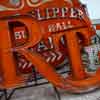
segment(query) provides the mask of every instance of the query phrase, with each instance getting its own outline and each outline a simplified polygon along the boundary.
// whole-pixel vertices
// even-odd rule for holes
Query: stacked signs
[[[91,45],[87,47],[85,47],[85,52],[87,53],[88,57],[88,69],[91,70],[95,70],[99,67],[100,63],[100,24],[96,24],[97,25],[94,25],[95,30],[96,28],[96,32],[97,34],[91,38]]]

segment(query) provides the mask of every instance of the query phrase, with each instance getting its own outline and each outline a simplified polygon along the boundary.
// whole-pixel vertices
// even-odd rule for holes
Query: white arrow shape
[[[22,63],[20,61],[18,64],[19,69],[20,68],[22,67]]]
[[[49,61],[54,62],[55,61],[57,57],[56,53],[52,52],[50,52],[50,56],[46,59],[46,62],[51,62]]]
[[[61,52],[57,51],[59,52],[55,52],[58,54],[57,60],[60,60],[62,56],[63,56]]]
[[[27,68],[28,68],[32,67],[32,63],[30,62],[29,61]]]
[[[21,68],[21,67],[23,68],[27,67],[26,66],[25,62],[26,63],[25,59],[21,58],[19,60],[18,67]]]
[[[46,62],[50,62],[51,58],[52,57],[48,57],[46,60]]]
[[[26,61],[22,67],[24,69],[27,67],[28,63]]]
[[[51,62],[54,62],[55,61],[57,57],[56,53],[52,52],[51,53],[52,57]]]

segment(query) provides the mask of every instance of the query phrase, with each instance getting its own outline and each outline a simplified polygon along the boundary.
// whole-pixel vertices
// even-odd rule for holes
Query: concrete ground
[[[13,95],[11,100],[58,100],[56,97],[55,91],[54,90],[51,85],[45,85],[43,86],[35,87],[19,90],[17,90],[14,95]],[[98,89],[94,91],[89,93],[83,94],[71,94],[64,92],[60,92],[61,98],[61,100],[100,100],[100,89]],[[1,100],[5,100],[3,97]]]
[[[52,88],[52,85],[48,84],[47,85],[43,85],[41,86],[28,88],[19,90],[16,90],[14,94],[11,99],[12,100],[59,100],[57,97],[56,91],[55,93],[53,86]],[[61,100],[100,100],[100,89],[95,89],[97,90],[88,93],[80,94],[71,94],[63,91],[59,91],[61,98]],[[40,82],[38,83],[44,82],[47,80],[43,79],[37,82]],[[63,72],[63,69],[62,71],[61,69],[59,73]],[[1,99],[0,100],[5,100],[4,97]],[[65,76],[64,73],[63,76]],[[67,70],[69,70],[68,68]]]

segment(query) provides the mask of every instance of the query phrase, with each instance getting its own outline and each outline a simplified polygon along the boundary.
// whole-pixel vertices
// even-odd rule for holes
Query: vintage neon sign
[[[95,88],[100,86],[100,70],[98,69],[94,75],[91,74],[86,72],[83,65],[81,57],[80,47],[79,42],[78,40],[82,38],[78,37],[78,33],[80,33],[81,37],[83,36],[82,41],[85,44],[89,45],[91,36],[95,34],[91,26],[91,23],[86,14],[86,13],[79,8],[75,8],[76,7],[81,7],[82,9],[82,5],[76,6],[73,5],[74,8],[73,8],[62,7],[60,4],[61,1],[57,0],[55,0],[53,4],[57,4],[56,8],[48,8],[49,3],[44,9],[40,7],[38,9],[34,9],[32,13],[33,13],[34,17],[39,21],[34,20],[34,18],[26,16],[22,16],[18,15],[19,16],[13,18],[10,23],[18,21],[19,22],[24,23],[28,30],[29,36],[28,42],[23,45],[13,46],[13,42],[11,39],[12,36],[9,31],[8,24],[9,19],[2,20],[0,21],[1,23],[2,33],[0,38],[1,58],[2,63],[1,64],[3,73],[3,77],[4,81],[1,83],[3,87],[7,88],[14,87],[18,84],[21,84],[23,81],[23,77],[22,79],[21,74],[17,74],[16,65],[17,65],[16,60],[13,55],[16,53],[20,54],[25,57],[27,61],[31,62],[41,75],[42,75],[50,82],[55,86],[63,89],[77,93],[87,91],[89,91]],[[34,46],[38,44],[43,38],[46,43],[48,42],[51,42],[51,44],[53,39],[53,48],[55,46],[52,51],[57,52],[55,51],[60,51],[60,46],[62,46],[61,39],[63,37],[64,37],[65,43],[65,52],[63,48],[64,56],[68,56],[66,54],[68,53],[70,59],[71,75],[68,75],[68,77],[63,77],[57,73],[56,73],[54,68],[53,68],[52,64],[47,63],[50,62],[55,62],[56,57],[53,52],[52,54],[53,58],[49,57],[46,61],[44,58],[44,56],[42,56],[37,52],[29,50],[29,48]],[[71,22],[71,26],[75,24],[75,28],[78,24],[83,27],[75,29],[67,31],[63,31],[65,29],[63,28],[62,28],[63,22],[68,23],[66,22],[68,21],[63,19],[67,19]],[[40,31],[41,28],[46,30],[48,26],[49,25],[53,25],[53,23],[56,28],[54,30],[55,32],[59,32],[59,34],[52,34],[53,30],[49,31],[51,32],[50,35],[47,31],[43,32],[41,29]],[[85,23],[83,25],[82,20],[77,18],[83,17],[83,11],[84,13],[84,19]],[[22,38],[23,40],[23,35],[18,35],[16,39]],[[40,44],[39,48],[41,52],[41,49],[45,48],[45,45],[43,48]],[[77,0],[73,0],[73,4],[78,2]],[[51,36],[53,38],[49,38],[49,41],[45,40],[46,39]],[[79,20],[70,20],[70,18],[77,19],[78,19]],[[23,12],[26,11],[27,13],[28,6],[27,9],[25,10],[21,13],[23,15]],[[20,33],[15,30],[15,32],[18,32],[17,34],[19,34]],[[61,56],[59,56],[59,59],[61,59]],[[17,22],[18,26],[19,28],[19,24]],[[22,34],[24,32],[19,32]],[[11,14],[9,17],[12,16]],[[26,0],[27,3],[28,0]],[[55,21],[54,22],[54,23],[51,22]],[[53,5],[49,6],[50,7]],[[55,20],[50,20],[53,19]],[[11,27],[13,26],[12,24]],[[60,32],[59,31],[63,30]],[[49,45],[52,47],[50,44]],[[41,23],[41,27],[40,26]]]

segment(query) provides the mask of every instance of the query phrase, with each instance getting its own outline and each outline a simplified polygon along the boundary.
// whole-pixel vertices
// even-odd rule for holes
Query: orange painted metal
[[[19,2],[15,5],[11,4],[8,0],[3,0],[5,1],[0,1],[0,5],[4,6],[3,7],[1,11],[0,22],[1,27],[0,28],[1,33],[0,42],[0,54],[1,60],[0,64],[1,64],[0,70],[2,74],[2,79],[0,88],[11,88],[20,85],[25,82],[24,77],[23,79],[23,74],[19,72],[17,67],[18,65],[16,57],[17,52],[20,56],[24,56],[27,61],[33,63],[31,64],[37,69],[40,74],[44,76],[47,80],[57,87],[64,89],[68,91],[77,93],[87,91],[89,91],[95,88],[100,86],[100,70],[98,69],[96,73],[97,74],[90,74],[85,71],[85,68],[83,64],[81,54],[81,50],[84,46],[89,45],[90,45],[92,36],[95,35],[95,31],[87,14],[85,9],[81,3],[77,0],[70,1],[64,0],[51,0],[36,2],[29,0],[19,0]],[[63,53],[63,57],[68,57],[69,59],[70,64],[71,74],[65,78],[64,78],[55,71],[55,67],[54,66],[58,64],[55,60],[55,57],[52,60],[49,56],[49,60],[55,61],[55,63],[51,63],[46,61],[45,57],[41,54],[47,51],[47,57],[48,55],[48,50],[54,57],[54,52],[56,53],[58,52]],[[54,46],[50,48],[47,48],[43,51],[39,50],[42,52],[37,52],[37,50],[34,50],[41,41],[43,41],[48,45],[47,41],[49,37],[49,41]],[[62,42],[61,44],[61,39],[63,36],[63,40],[64,44]],[[57,61],[61,64],[61,58]],[[33,48],[33,51],[28,48]],[[51,41],[50,39],[52,39],[52,43]]]
[[[100,24],[97,24],[96,27],[97,30],[100,30]]]
[[[17,83],[18,85],[18,81],[21,80],[21,77],[18,77],[16,73],[16,66],[15,68],[16,65],[14,59],[13,54],[11,50],[12,46],[11,48],[12,45],[11,40],[9,36],[9,32],[6,30],[4,29],[9,27],[7,26],[6,21],[0,21],[0,22],[2,25],[0,30],[2,31],[1,33],[0,44],[0,53],[1,51],[0,57],[2,58],[1,61],[1,67],[3,75],[3,85],[8,87],[9,85],[13,86],[12,85],[16,86]],[[4,33],[2,33],[3,31]]]
[[[18,85],[23,83],[24,81],[23,77],[20,74],[19,75],[17,70],[16,67],[17,66],[16,61],[14,55],[14,53],[12,52],[16,51],[12,48],[14,48],[14,41],[12,41],[11,37],[8,30],[4,30],[6,29],[4,28],[9,29],[8,22],[7,20],[0,20],[0,22],[2,25],[0,30],[2,31],[0,32],[5,32],[1,34],[0,45],[0,49],[1,53],[0,55],[2,59],[1,60],[1,65],[2,79],[3,77],[1,84],[2,87],[0,88],[4,87],[2,88],[6,87],[7,88],[14,87],[18,86]],[[42,34],[40,36],[39,25],[38,27],[36,20],[33,24],[33,20],[29,18],[28,18],[24,20],[24,18],[18,18],[17,22],[18,21],[26,23],[24,24],[27,25],[28,30],[30,34],[30,37],[27,43],[26,44],[27,46],[25,46],[25,48],[27,47],[28,49],[28,45],[29,47],[33,45],[34,45],[40,41]],[[31,27],[33,27],[36,29],[34,30],[32,29],[30,30]],[[14,20],[17,21],[14,19],[10,22],[13,22]],[[18,47],[22,48],[21,46]],[[34,33],[36,34],[31,34]],[[23,48],[24,49],[24,45]],[[16,48],[17,50],[17,47]]]

